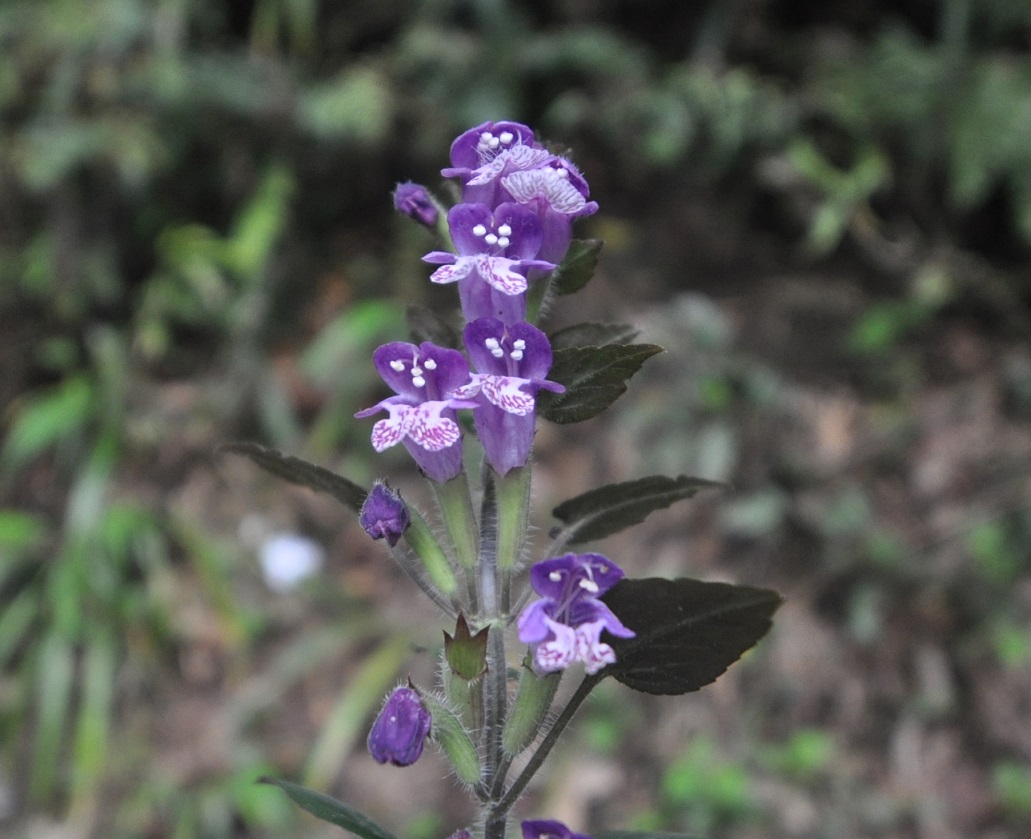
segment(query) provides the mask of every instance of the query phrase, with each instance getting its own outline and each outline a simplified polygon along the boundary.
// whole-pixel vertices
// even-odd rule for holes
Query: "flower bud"
[[[374,540],[385,538],[390,546],[394,547],[410,524],[410,514],[400,495],[383,482],[377,482],[366,498],[359,517],[360,524]]]
[[[521,823],[523,839],[593,839],[590,836],[574,832],[561,822],[553,820],[528,820]]]
[[[389,697],[371,729],[367,741],[368,749],[376,761],[381,764],[389,762],[398,766],[408,766],[415,762],[421,755],[425,741],[431,731],[432,719],[417,691],[410,687],[397,687]]]
[[[394,193],[394,205],[396,210],[424,225],[431,228],[436,225],[438,217],[438,210],[424,186],[409,182],[408,183],[398,184]]]

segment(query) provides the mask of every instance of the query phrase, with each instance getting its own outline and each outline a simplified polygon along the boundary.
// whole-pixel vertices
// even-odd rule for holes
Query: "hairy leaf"
[[[328,494],[356,512],[360,512],[368,492],[364,488],[329,470],[290,455],[249,442],[235,442],[222,445],[218,448],[218,452],[227,452],[245,456],[264,469],[274,475],[295,484],[308,487],[316,491]]]
[[[359,811],[331,797],[296,784],[264,776],[259,782],[278,786],[300,807],[320,819],[349,831],[362,839],[394,839],[393,835]]]
[[[603,242],[602,240],[573,240],[565,256],[550,278],[550,287],[553,292],[560,295],[570,294],[583,288],[593,276]]]
[[[538,406],[541,416],[560,424],[580,422],[598,415],[627,390],[628,379],[636,373],[646,359],[664,350],[660,347],[650,344],[613,345],[599,347],[591,346],[566,349],[555,352],[549,378],[566,386],[566,393],[559,394],[543,391],[538,394]]]
[[[604,486],[568,500],[554,508],[553,515],[565,524],[566,542],[575,544],[606,537],[643,521],[651,512],[665,508],[677,501],[690,498],[702,489],[724,487],[720,483],[682,475],[676,478],[658,475]]]
[[[678,695],[697,690],[712,682],[768,631],[773,613],[783,600],[773,591],[729,584],[685,579],[623,579],[601,598],[625,625],[637,634],[632,639],[607,638],[617,656],[617,662],[602,671],[635,690],[653,694]]]
[[[639,331],[630,324],[614,324],[586,322],[567,327],[554,333],[550,336],[551,345],[553,350],[566,349],[583,346],[602,346],[610,344],[627,344],[637,337]]]

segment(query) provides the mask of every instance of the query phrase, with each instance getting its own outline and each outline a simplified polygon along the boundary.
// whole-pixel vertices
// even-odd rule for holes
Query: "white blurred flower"
[[[292,590],[305,580],[317,574],[323,565],[324,557],[324,549],[316,542],[306,537],[288,533],[277,533],[264,540],[259,549],[259,559],[266,583],[271,590],[281,593]]]

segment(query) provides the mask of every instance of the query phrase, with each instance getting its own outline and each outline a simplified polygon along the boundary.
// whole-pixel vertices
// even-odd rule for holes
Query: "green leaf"
[[[638,336],[639,331],[630,324],[611,324],[586,322],[565,328],[554,333],[549,338],[553,351],[584,346],[602,346],[612,344],[627,344]]]
[[[603,240],[573,240],[563,260],[550,277],[550,290],[559,295],[571,294],[583,288],[592,277],[597,264],[599,253],[603,245]]]
[[[560,424],[579,422],[597,416],[626,391],[629,378],[636,373],[648,358],[664,350],[659,346],[648,344],[631,344],[627,345],[590,346],[565,349],[555,352],[549,378],[566,386],[566,392],[561,395],[542,390],[538,395],[538,408],[542,417]]]
[[[698,839],[689,835],[669,832],[613,830],[611,831],[606,831],[596,834],[596,839]]]
[[[394,839],[393,835],[357,810],[329,796],[292,783],[264,776],[259,782],[278,786],[299,806],[319,819],[340,827],[364,839]]]
[[[676,478],[659,475],[603,486],[568,500],[555,507],[552,514],[565,524],[566,542],[574,544],[603,538],[643,521],[651,512],[668,507],[676,501],[687,499],[704,489],[726,487],[716,482],[682,475]]]
[[[457,331],[441,317],[434,312],[423,306],[411,305],[406,308],[405,316],[412,341],[417,344],[426,340],[443,347],[456,348],[462,345],[461,337]]]
[[[85,376],[79,375],[66,379],[56,386],[28,397],[18,407],[16,416],[3,447],[2,460],[6,468],[13,470],[20,468],[45,450],[78,430],[89,421],[96,406],[94,384]]]
[[[324,468],[295,457],[249,442],[234,442],[219,446],[217,450],[245,456],[264,469],[274,475],[295,484],[308,487],[316,491],[330,495],[343,504],[356,512],[360,512],[368,492],[355,483]]]
[[[678,695],[697,690],[715,680],[769,630],[773,613],[783,600],[776,592],[724,583],[706,582],[684,578],[673,580],[651,578],[636,580],[623,579],[602,598],[622,622],[637,634],[631,639],[607,637],[618,659],[602,672],[633,689],[652,694]]]

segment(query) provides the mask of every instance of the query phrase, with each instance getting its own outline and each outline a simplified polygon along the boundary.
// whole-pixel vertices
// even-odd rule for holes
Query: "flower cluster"
[[[397,394],[355,415],[360,418],[385,410],[390,416],[375,423],[371,440],[377,452],[402,442],[426,475],[441,484],[457,476],[462,469],[461,432],[454,411],[470,408],[489,464],[500,476],[526,463],[533,441],[537,393],[541,388],[563,393],[563,386],[546,378],[552,363],[551,345],[544,333],[526,321],[529,285],[555,269],[570,247],[573,220],[597,211],[584,178],[570,161],[545,149],[525,124],[489,121],[460,135],[451,146],[451,166],[441,174],[461,180],[463,200],[447,214],[448,229],[456,251],[431,251],[423,260],[438,266],[429,277],[433,283],[456,283],[466,325],[463,343],[475,373],[460,352],[426,343],[417,346],[398,342],[380,347],[373,357],[378,372]],[[434,208],[423,187],[406,183],[394,194],[397,208],[428,225],[435,220]]]

